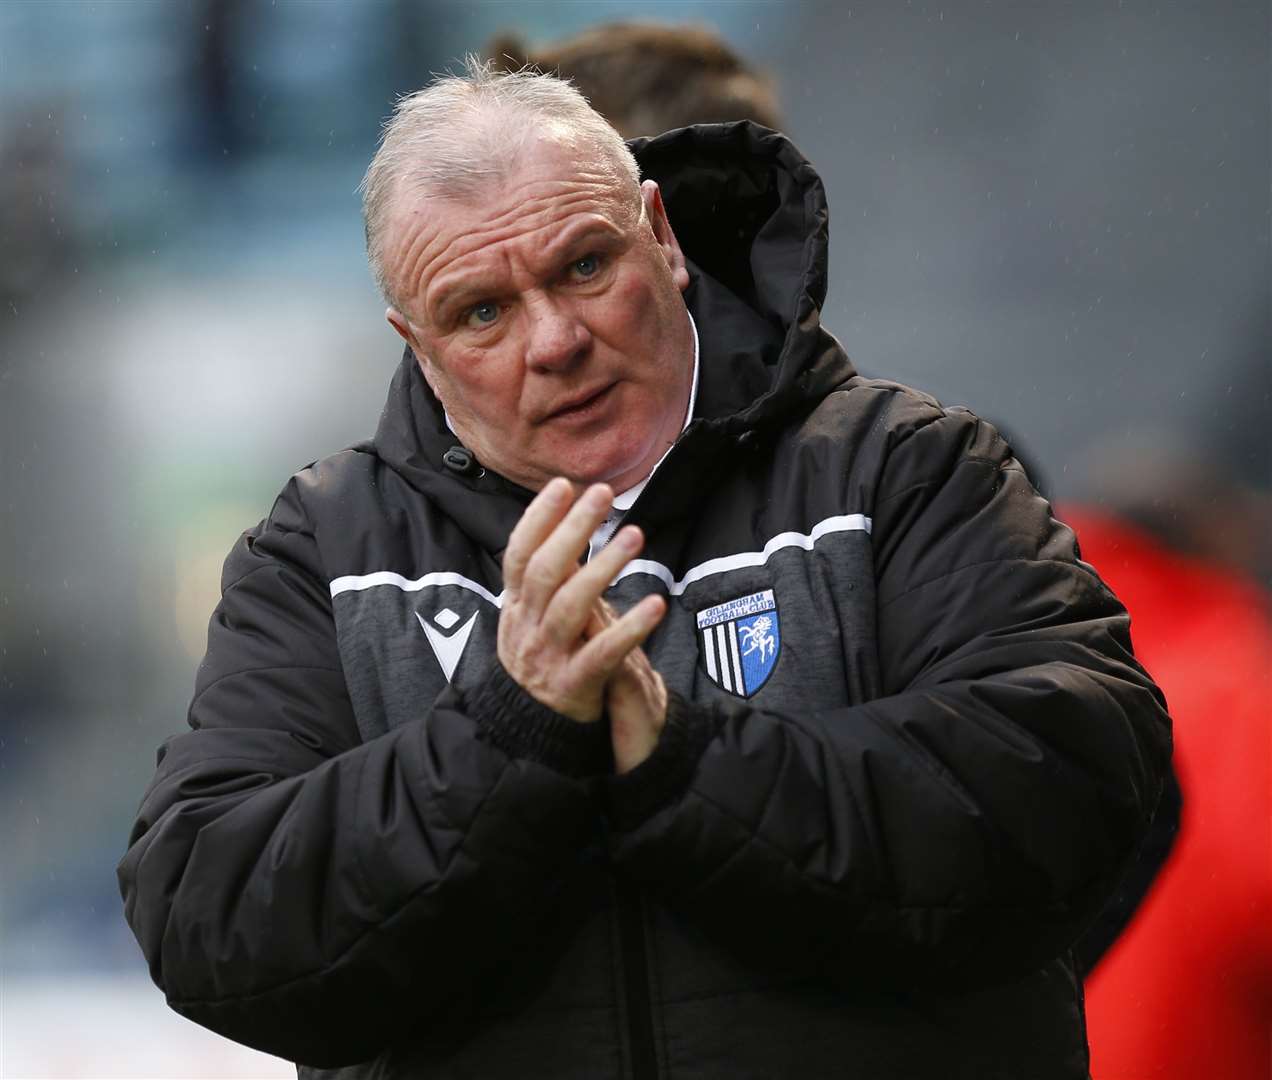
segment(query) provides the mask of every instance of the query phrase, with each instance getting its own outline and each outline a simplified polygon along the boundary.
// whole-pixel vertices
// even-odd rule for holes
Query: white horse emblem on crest
[[[740,639],[743,646],[742,656],[746,657],[757,651],[761,662],[775,654],[777,645],[776,639],[770,631],[773,625],[772,620],[767,616],[761,616],[750,626],[740,629]]]

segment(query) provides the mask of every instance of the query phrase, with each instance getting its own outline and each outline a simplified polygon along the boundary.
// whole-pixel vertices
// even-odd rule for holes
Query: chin
[[[577,433],[571,438],[555,439],[537,447],[533,468],[544,479],[536,486],[541,486],[553,477],[561,475],[578,484],[607,483],[618,493],[640,482],[659,459],[662,451],[658,449],[659,439],[650,433],[652,426],[634,422],[634,418],[624,418],[629,421],[612,424],[592,434]]]
[[[634,458],[629,452],[623,454],[590,456],[579,454],[562,461],[560,473],[579,484],[608,483],[617,494],[639,482],[648,470],[640,472],[641,458]]]

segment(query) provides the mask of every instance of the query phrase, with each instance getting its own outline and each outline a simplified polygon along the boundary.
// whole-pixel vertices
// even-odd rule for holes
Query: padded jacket
[[[172,1008],[221,1034],[300,1063],[302,1077],[1031,1077],[1086,1077],[1087,1049],[1070,947],[1114,887],[1155,807],[1171,743],[1161,696],[1132,656],[1127,618],[989,424],[894,383],[861,378],[819,320],[827,264],[827,210],[820,180],[786,139],[746,123],[685,129],[635,144],[644,174],[657,179],[692,272],[686,298],[702,337],[696,416],[626,517],[645,528],[647,547],[606,593],[620,611],[655,590],[670,607],[646,649],[672,692],[668,723],[651,758],[621,779],[613,775],[605,724],[578,725],[539,705],[511,681],[494,657],[502,548],[531,495],[454,449],[456,442],[409,353],[398,370],[375,439],[304,468],[230,554],[185,732],[165,744],[119,871],[127,916]]]

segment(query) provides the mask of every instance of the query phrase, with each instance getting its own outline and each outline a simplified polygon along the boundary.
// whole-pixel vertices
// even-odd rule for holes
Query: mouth
[[[586,419],[599,410],[606,402],[617,383],[609,383],[574,396],[559,405],[543,417],[543,422],[563,420]]]

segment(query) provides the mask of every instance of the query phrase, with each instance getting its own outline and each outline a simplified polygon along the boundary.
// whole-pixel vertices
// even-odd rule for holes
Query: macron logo
[[[453,629],[460,618],[453,610],[446,608],[432,617],[433,626],[416,611],[416,617],[424,631],[431,649],[449,683],[470,637],[478,612],[474,612],[458,630]]]

